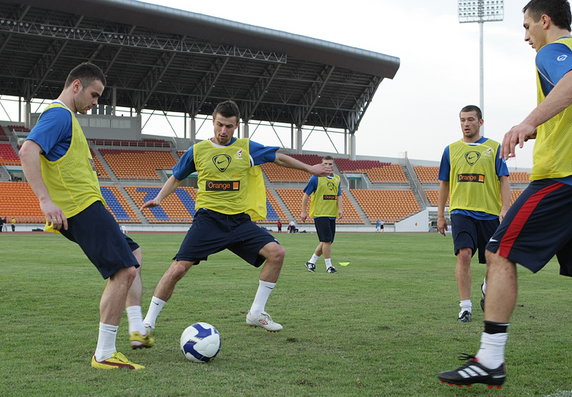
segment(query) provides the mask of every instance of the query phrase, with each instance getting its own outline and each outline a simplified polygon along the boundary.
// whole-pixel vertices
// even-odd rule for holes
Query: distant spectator
[[[278,233],[281,233],[282,229],[282,224],[280,220],[278,220],[277,223],[277,229]]]
[[[12,232],[16,232],[15,231],[16,226],[15,226],[17,221],[15,220],[17,219],[13,218],[11,220],[11,226]]]
[[[3,230],[4,225],[6,222],[6,218],[0,218],[0,232],[4,231]]]

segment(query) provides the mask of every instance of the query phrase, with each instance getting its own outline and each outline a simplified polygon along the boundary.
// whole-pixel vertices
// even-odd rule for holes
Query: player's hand
[[[67,230],[68,226],[67,218],[64,214],[62,210],[50,200],[51,201],[40,202],[40,207],[45,217],[47,223],[52,225],[53,229],[60,230],[62,229]]]
[[[307,214],[306,212],[302,212],[301,214],[301,218],[300,216],[302,222],[305,222],[307,218]]]
[[[498,156],[506,160],[512,158],[516,156],[515,150],[517,145],[521,148],[523,147],[524,143],[530,139],[536,139],[536,129],[534,126],[522,123],[513,127],[506,133],[503,139],[502,144],[501,150]]]
[[[155,199],[147,201],[141,206],[140,210],[142,210],[146,208],[150,208],[159,206],[160,205],[160,201],[158,201],[155,197]]]
[[[321,164],[317,164],[310,167],[309,171],[312,175],[321,177],[330,175],[332,172],[330,168],[324,164],[320,163]]]
[[[447,226],[448,226],[445,218],[443,217],[439,217],[437,221],[437,228],[440,234],[442,234],[444,237],[446,234]]]
[[[341,219],[343,216],[343,211],[338,211],[338,219]]]

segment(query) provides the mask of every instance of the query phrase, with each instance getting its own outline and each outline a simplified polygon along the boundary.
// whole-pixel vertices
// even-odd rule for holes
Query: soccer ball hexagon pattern
[[[207,362],[215,358],[220,351],[221,345],[221,340],[220,335],[214,326],[204,322],[198,322],[186,328],[181,335],[180,342],[180,347],[183,354],[187,359],[194,362],[203,363]]]

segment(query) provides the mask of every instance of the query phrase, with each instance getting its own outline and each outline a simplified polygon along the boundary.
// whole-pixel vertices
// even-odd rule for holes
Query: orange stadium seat
[[[262,170],[267,177],[270,182],[307,182],[310,176],[307,172],[300,170],[282,167],[274,163],[266,163],[261,165]]]
[[[15,218],[18,223],[42,223],[46,220],[40,208],[38,200],[27,182],[0,182],[0,217],[5,217],[9,219]]]
[[[373,168],[377,168],[387,166],[392,164],[387,162],[382,162],[375,160],[354,160],[343,158],[335,158],[334,160],[336,165],[341,172],[365,172],[365,170]]]
[[[435,166],[414,166],[414,169],[420,182],[423,183],[439,183],[438,176],[439,171],[439,167]]]
[[[372,183],[409,183],[401,166],[397,164],[391,164],[386,166],[365,170],[369,178]]]
[[[530,175],[528,172],[518,171],[516,172],[510,172],[509,181],[512,183],[521,183],[528,184],[530,181]]]
[[[169,170],[177,163],[170,151],[132,150],[108,149],[100,149],[100,152],[118,179],[138,179],[161,180],[157,171],[162,169]]]
[[[160,206],[152,208],[147,208],[141,211],[150,223],[191,223],[195,212],[196,193],[194,188],[190,187],[178,187],[175,192],[163,200]],[[126,186],[125,189],[138,207],[142,206],[144,202],[153,199],[162,188],[158,186]]]
[[[392,223],[403,219],[421,210],[420,207],[411,190],[380,190],[358,189],[352,189],[351,192],[368,218],[370,222],[374,223],[377,219],[381,219],[387,222]]]
[[[523,190],[511,190],[511,205],[515,202],[518,197],[522,194]]]

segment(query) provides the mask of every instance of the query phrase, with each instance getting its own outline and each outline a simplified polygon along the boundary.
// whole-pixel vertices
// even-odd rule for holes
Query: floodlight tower
[[[480,57],[480,66],[479,70],[480,76],[480,103],[479,105],[484,115],[484,71],[483,48],[483,32],[484,22],[501,21],[503,20],[504,12],[504,0],[458,0],[458,15],[460,23],[479,23]],[[484,137],[484,128],[481,128],[481,133]]]

